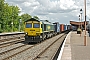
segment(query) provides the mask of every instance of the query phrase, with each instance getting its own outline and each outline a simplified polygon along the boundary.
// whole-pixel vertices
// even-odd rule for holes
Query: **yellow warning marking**
[[[48,29],[50,29],[50,26],[48,26]]]

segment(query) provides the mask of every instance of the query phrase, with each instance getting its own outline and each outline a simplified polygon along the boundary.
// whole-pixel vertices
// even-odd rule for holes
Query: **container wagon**
[[[72,26],[70,25],[68,25],[67,28],[68,30],[72,30]]]
[[[56,22],[52,24],[56,25],[55,26],[55,35],[60,33],[60,26],[59,22]]]
[[[67,25],[64,25],[64,31],[68,30],[67,29]]]
[[[64,24],[60,24],[60,32],[63,32],[64,30]]]

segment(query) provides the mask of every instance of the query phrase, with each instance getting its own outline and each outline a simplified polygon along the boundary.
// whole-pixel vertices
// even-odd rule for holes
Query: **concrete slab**
[[[83,31],[81,35],[79,33],[78,35],[76,31],[71,31],[67,37],[66,38],[65,44],[64,45],[63,50],[61,55],[62,55],[60,59],[57,60],[90,60],[90,38],[88,32],[86,32],[86,46],[84,46],[84,41],[85,31]]]

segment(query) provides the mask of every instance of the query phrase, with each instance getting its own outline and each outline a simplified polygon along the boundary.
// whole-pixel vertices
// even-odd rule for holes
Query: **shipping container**
[[[72,25],[70,25],[70,30],[72,30]]]
[[[68,25],[67,27],[68,31],[70,29],[70,25]]]
[[[64,31],[64,24],[60,24],[60,32]]]
[[[64,25],[64,31],[67,30],[67,25]]]
[[[72,28],[72,26],[70,25],[68,25],[68,30],[71,30]]]
[[[77,31],[77,27],[76,26],[72,26],[72,30],[75,31]]]
[[[59,33],[60,31],[60,26],[59,22],[52,23],[55,25],[55,32]]]

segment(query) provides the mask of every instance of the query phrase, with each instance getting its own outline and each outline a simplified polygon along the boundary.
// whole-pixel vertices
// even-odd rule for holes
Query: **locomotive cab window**
[[[32,28],[32,24],[30,23],[26,23],[26,28]]]
[[[40,28],[40,24],[36,23],[34,23],[33,28]]]
[[[43,28],[43,24],[41,24],[41,28]]]

